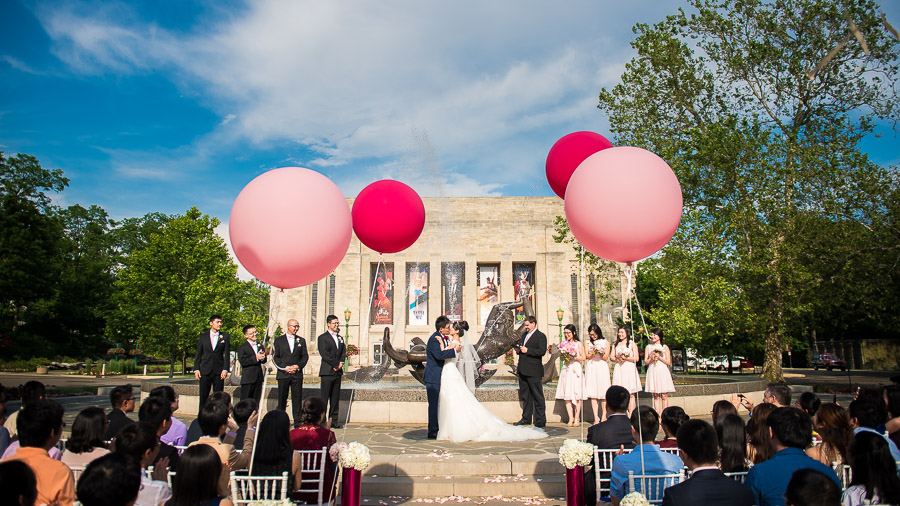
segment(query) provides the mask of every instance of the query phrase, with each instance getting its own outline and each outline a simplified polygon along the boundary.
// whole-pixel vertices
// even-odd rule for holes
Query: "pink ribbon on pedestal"
[[[353,468],[343,468],[342,474],[341,501],[342,506],[360,506],[361,496],[361,471]],[[584,502],[582,497],[582,504]]]
[[[567,506],[585,506],[584,485],[584,473],[583,466],[578,465],[571,469],[566,468],[566,496]]]

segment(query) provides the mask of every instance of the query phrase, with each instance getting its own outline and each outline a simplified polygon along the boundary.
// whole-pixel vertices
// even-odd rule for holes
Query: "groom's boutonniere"
[[[295,340],[295,345],[301,345],[301,341],[299,337],[296,337]]]

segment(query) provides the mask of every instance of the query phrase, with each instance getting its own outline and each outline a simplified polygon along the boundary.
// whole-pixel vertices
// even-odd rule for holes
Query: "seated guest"
[[[658,442],[659,448],[677,448],[676,434],[678,430],[684,422],[691,419],[680,406],[669,406],[663,410],[660,416],[660,422],[665,436],[664,439]]]
[[[866,387],[858,389],[854,400],[867,401],[873,403],[877,407],[879,424],[874,429],[878,432],[883,434],[886,429],[886,422],[888,418],[888,414],[883,392],[880,388]]]
[[[807,468],[803,468],[794,472],[789,481],[783,497],[786,506],[841,506],[841,494],[840,487],[828,476],[819,471]]]
[[[84,506],[106,506],[152,504],[140,501],[139,491],[143,492],[142,481],[142,473],[137,461],[117,452],[97,459],[90,463],[81,475],[76,489],[78,501]],[[160,503],[151,503],[157,505]]]
[[[175,419],[171,415],[171,405],[165,397],[151,396],[142,402],[141,408],[139,410],[139,421],[148,423],[152,426],[157,428],[157,436],[165,434],[171,426],[171,421]],[[159,450],[156,458],[152,463],[155,467],[159,467],[162,460],[167,459],[169,470],[174,470],[177,465],[179,454],[175,447],[160,441]]]
[[[772,404],[776,407],[786,407],[791,405],[791,400],[792,394],[790,388],[786,384],[776,383],[769,383],[763,394],[763,403],[767,403]],[[732,398],[738,398],[741,405],[752,411],[754,406],[753,402],[747,397],[736,394]]]
[[[16,460],[10,460],[8,461],[0,462],[0,504],[20,506],[31,506],[35,504],[37,499],[37,483],[34,471],[26,463]]]
[[[677,434],[677,441],[684,464],[692,471],[691,478],[685,482],[665,488],[662,505],[728,504],[732,506],[751,506],[755,504],[755,497],[749,488],[729,477],[716,467],[718,448],[717,430],[703,420],[690,420],[683,424]],[[725,415],[734,417],[741,419],[736,415]]]
[[[63,417],[64,411],[61,405],[52,400],[41,399],[27,404],[20,410],[17,419],[17,432],[21,446],[10,459],[19,460],[29,465],[36,475],[38,498],[36,504],[71,504],[75,501],[74,476],[68,466],[50,457],[48,450],[58,445],[63,429]]]
[[[818,409],[822,403],[818,396],[812,392],[802,392],[794,405],[808,414],[811,418],[814,417]]]
[[[895,463],[892,457],[887,443],[882,436],[871,432],[863,431],[854,436],[850,446],[848,458],[852,471],[852,479],[842,498],[843,506],[854,506],[863,505],[865,500],[870,503],[900,504],[900,479],[895,471]]]
[[[712,423],[714,427],[715,427],[718,420],[723,416],[729,414],[738,415],[738,411],[734,404],[728,401],[721,400],[714,403],[711,411]]]
[[[46,398],[46,389],[42,382],[36,381],[28,381],[22,386],[21,395],[21,406],[19,410],[31,402]],[[11,440],[17,439],[17,432],[16,421],[18,414],[18,410],[10,415],[4,423],[4,427],[8,430]],[[6,453],[2,458],[6,458]],[[57,455],[56,459],[60,458]]]
[[[728,414],[720,416],[715,427],[719,448],[719,469],[725,473],[747,471],[750,464],[746,454],[747,446],[745,425],[742,418],[735,414]]]
[[[76,417],[73,423],[71,435],[66,443],[61,461],[70,467],[85,466],[95,459],[110,453],[104,438],[106,427],[106,416],[102,408],[96,407],[88,407],[81,411]]]
[[[653,475],[676,474],[683,470],[684,464],[678,456],[661,451],[654,443],[659,430],[659,418],[655,410],[647,406],[642,406],[632,412],[631,419],[631,428],[634,439],[643,441],[630,453],[617,456],[613,462],[610,485],[610,495],[613,506],[617,506],[621,500],[628,492],[628,472],[633,471],[635,475]],[[651,493],[645,494],[649,500],[658,500],[662,498]]]
[[[159,452],[159,444],[157,427],[146,422],[140,422],[127,426],[121,430],[114,441],[115,453],[128,457],[139,464],[140,469],[145,469],[154,463]],[[147,506],[158,505],[172,497],[172,492],[167,483],[168,461],[164,458],[154,469],[152,478],[142,472],[140,480],[140,492],[136,501],[136,506]]]
[[[161,436],[161,442],[171,446],[183,446],[187,444],[187,427],[185,423],[177,419],[173,414],[179,409],[179,397],[172,386],[166,385],[162,385],[151,390],[149,396],[152,397],[161,397],[167,400],[170,404],[171,414],[171,425],[165,434]],[[175,462],[170,462],[174,469]]]
[[[111,441],[122,428],[135,422],[128,417],[127,414],[133,412],[135,408],[135,400],[131,384],[115,387],[110,394],[110,400],[112,408],[106,417],[109,423],[104,438]]]
[[[301,407],[300,426],[290,431],[290,440],[293,450],[318,450],[325,446],[330,452],[331,447],[337,442],[333,431],[323,426],[326,406],[321,397],[311,396],[304,400]],[[333,479],[336,464],[328,453],[324,480],[326,484],[323,500],[330,500],[334,491]],[[312,496],[302,497],[295,493],[297,499],[305,501],[309,503],[316,502],[318,498]]]
[[[30,403],[45,398],[46,394],[45,386],[40,381],[28,381],[22,388],[22,405],[19,410],[13,413],[7,419],[4,426],[8,431],[10,436],[10,442],[0,456],[0,460],[4,460],[15,454],[20,445],[17,436],[17,431],[16,427],[18,415],[25,406]],[[49,450],[49,457],[59,461],[63,453],[55,446]]]
[[[0,455],[2,455],[11,443],[11,437],[9,432],[7,428],[2,425],[6,422],[7,416],[7,408],[5,402],[0,403]]]
[[[223,391],[214,392],[208,397],[207,402],[218,402],[223,404],[227,407],[229,414],[227,421],[227,427],[226,432],[221,436],[222,442],[233,444],[236,437],[236,431],[239,429],[237,423],[232,419],[231,414],[233,408],[231,395]],[[186,440],[188,445],[196,441],[204,434],[199,423],[199,417],[192,421],[188,428]]]
[[[754,465],[767,460],[773,456],[774,450],[772,446],[770,433],[767,423],[767,418],[776,408],[773,404],[767,403],[763,403],[752,409],[750,420],[747,422],[747,456]]]
[[[813,446],[806,450],[807,455],[829,466],[835,463],[841,464],[845,462],[853,433],[850,423],[849,413],[839,405],[831,403],[825,403],[818,408],[816,414],[813,418],[813,425],[816,432],[820,436],[821,443]]]
[[[850,403],[849,410],[849,414],[854,435],[864,432],[870,432],[878,434],[886,439],[893,459],[900,462],[900,452],[894,442],[884,435],[884,432],[877,429],[878,426],[883,424],[886,413],[877,403],[867,400],[862,400],[858,399]]]
[[[281,476],[286,470],[289,474],[288,485],[292,491],[302,483],[302,458],[300,454],[294,452],[291,446],[290,435],[290,419],[284,411],[274,410],[268,412],[263,418],[258,428],[257,443],[252,469],[252,476]]]
[[[254,432],[258,414],[252,415],[248,422],[248,427],[244,440],[242,452],[237,452],[232,444],[222,442],[221,437],[226,432],[229,418],[229,410],[226,405],[216,401],[208,402],[198,414],[199,425],[204,435],[188,446],[207,445],[212,447],[218,454],[222,463],[222,471],[218,481],[219,497],[227,497],[230,493],[229,479],[230,472],[247,468],[253,451]]]
[[[889,419],[885,425],[886,429],[891,439],[896,445],[900,444],[900,385],[888,385],[884,390],[884,398],[887,409],[889,415]]]
[[[623,387],[614,384],[606,391],[607,419],[588,428],[586,442],[590,443],[600,449],[629,449],[634,447],[634,439],[629,419],[627,413],[630,397],[629,391]],[[596,475],[592,463],[586,469],[584,481],[585,485],[585,498],[587,504],[593,504],[597,501],[596,482]]]
[[[243,445],[243,441],[247,428],[247,421],[257,409],[257,401],[248,398],[238,402],[232,410],[232,419],[237,425],[236,435],[233,443],[236,449],[242,449]]]
[[[173,481],[173,496],[166,506],[233,506],[232,501],[221,496],[218,484],[219,478],[225,470],[218,453],[210,445],[202,444],[195,444],[186,449],[181,456]]]
[[[794,407],[782,407],[774,410],[767,418],[766,422],[770,430],[772,444],[775,452],[773,457],[752,467],[748,472],[746,483],[754,492],[759,506],[784,506],[784,494],[791,476],[796,470],[809,468],[822,472],[840,487],[839,479],[833,469],[809,457],[804,451],[812,442],[812,421],[806,413]]]

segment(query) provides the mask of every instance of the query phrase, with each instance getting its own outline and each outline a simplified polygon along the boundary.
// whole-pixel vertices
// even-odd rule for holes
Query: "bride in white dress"
[[[437,439],[455,442],[476,441],[521,441],[548,437],[547,433],[537,427],[515,426],[506,423],[493,414],[476,399],[474,378],[476,370],[480,365],[474,348],[465,337],[465,331],[469,329],[466,321],[451,323],[449,338],[458,342],[462,339],[462,347],[456,358],[446,360],[442,371],[438,410],[439,429]]]

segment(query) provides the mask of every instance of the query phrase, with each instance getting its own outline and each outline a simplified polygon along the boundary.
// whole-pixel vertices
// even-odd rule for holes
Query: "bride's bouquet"
[[[585,466],[591,463],[594,453],[594,445],[589,443],[583,442],[573,439],[566,439],[563,443],[559,450],[559,462],[568,469],[573,469],[577,466]]]
[[[619,502],[620,506],[650,506],[650,502],[648,500],[644,495],[639,492],[631,492],[623,497],[623,499]]]
[[[338,462],[341,468],[352,468],[361,471],[365,470],[369,466],[371,459],[369,449],[363,444],[355,442],[348,443],[335,443],[330,450],[330,454],[333,460]]]
[[[562,341],[557,346],[560,353],[561,357],[567,365],[573,359],[577,356],[577,348],[574,342],[570,341]]]

